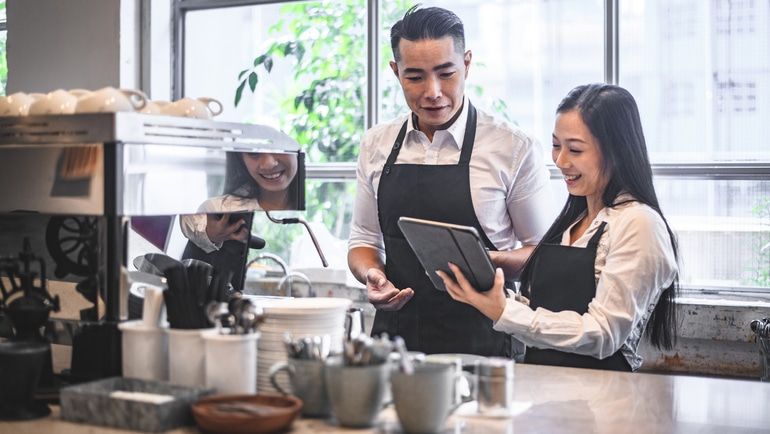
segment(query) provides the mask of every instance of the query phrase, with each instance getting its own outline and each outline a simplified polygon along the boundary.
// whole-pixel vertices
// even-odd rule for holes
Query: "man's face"
[[[390,64],[402,87],[407,104],[418,117],[420,129],[431,138],[434,131],[448,127],[448,123],[462,106],[465,80],[467,76],[472,56],[471,52],[459,53],[455,50],[454,40],[448,36],[440,39],[430,39],[415,41],[402,39],[399,43],[400,60]]]

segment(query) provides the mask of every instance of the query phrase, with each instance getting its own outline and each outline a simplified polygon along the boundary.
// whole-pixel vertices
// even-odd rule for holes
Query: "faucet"
[[[293,280],[295,277],[300,279],[304,281],[308,286],[308,297],[316,297],[316,293],[312,286],[310,279],[303,273],[296,271],[289,271],[279,282],[277,288],[278,292],[280,292],[285,284],[289,282],[285,295],[291,298],[292,292]]]
[[[275,254],[267,252],[263,252],[258,255],[253,259],[247,263],[245,268],[247,269],[254,263],[263,259],[270,259],[281,267],[284,277],[289,273],[289,268],[285,261],[279,256]]]

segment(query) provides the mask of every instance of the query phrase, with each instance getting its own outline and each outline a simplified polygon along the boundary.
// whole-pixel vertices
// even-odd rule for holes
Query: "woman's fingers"
[[[468,280],[466,278],[459,267],[454,264],[450,262],[448,265],[453,273],[460,287],[464,290],[475,290]]]

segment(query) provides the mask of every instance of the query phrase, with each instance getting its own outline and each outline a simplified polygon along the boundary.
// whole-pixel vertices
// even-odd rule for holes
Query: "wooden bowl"
[[[240,434],[264,434],[287,430],[298,416],[302,408],[302,400],[293,396],[263,394],[261,395],[218,395],[202,398],[192,405],[192,412],[197,425],[202,431],[208,432]]]

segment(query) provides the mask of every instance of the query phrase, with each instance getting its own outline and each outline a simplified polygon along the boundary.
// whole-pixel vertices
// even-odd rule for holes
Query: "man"
[[[372,128],[363,137],[357,169],[357,194],[349,247],[348,261],[351,271],[367,288],[369,301],[377,308],[372,334],[400,335],[405,339],[408,349],[428,353],[470,353],[488,356],[511,356],[510,337],[494,331],[492,322],[468,306],[453,301],[448,294],[435,289],[397,226],[399,217],[407,216],[475,227],[492,253],[492,260],[512,277],[517,273],[551,221],[548,176],[539,145],[522,132],[476,109],[464,95],[464,86],[471,63],[472,51],[465,51],[463,24],[453,12],[434,7],[421,9],[411,8],[391,29],[391,42],[394,58],[390,65],[401,86],[412,114]],[[518,242],[524,244],[522,249],[512,250]]]

